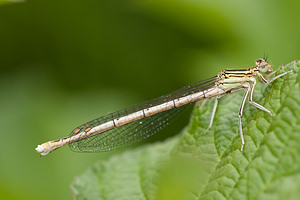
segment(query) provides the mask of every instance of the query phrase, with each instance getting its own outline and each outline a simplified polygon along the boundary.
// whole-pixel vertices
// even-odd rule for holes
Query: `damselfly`
[[[170,120],[183,111],[185,107],[191,103],[204,99],[215,97],[216,98],[208,129],[212,126],[218,103],[218,99],[228,94],[242,90],[246,91],[242,100],[238,115],[239,130],[241,141],[241,150],[242,152],[245,144],[242,127],[242,117],[244,105],[248,95],[249,97],[249,103],[273,116],[270,111],[252,100],[253,94],[257,82],[255,76],[257,76],[260,82],[268,84],[281,77],[293,71],[288,71],[269,79],[276,71],[272,72],[272,67],[265,59],[257,59],[255,66],[247,69],[232,69],[224,70],[214,77],[191,84],[171,93],[126,109],[112,113],[86,123],[76,128],[72,131],[70,136],[58,140],[50,141],[37,146],[36,151],[43,156],[58,148],[68,144],[73,151],[84,152],[99,152],[115,150],[141,141],[156,133],[169,124]],[[264,78],[263,73],[268,75]]]

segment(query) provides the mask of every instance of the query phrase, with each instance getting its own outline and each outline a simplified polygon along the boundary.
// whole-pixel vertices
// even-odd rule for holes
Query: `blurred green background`
[[[134,0],[122,1],[118,0],[62,1],[29,1],[20,3],[0,4],[0,67],[0,121],[2,129],[1,134],[0,193],[1,199],[72,199],[70,184],[76,175],[80,174],[98,160],[106,158],[111,153],[95,154],[72,153],[68,148],[63,148],[42,158],[33,150],[37,145],[52,139],[57,139],[67,136],[76,126],[105,114],[170,92],[190,83],[213,76],[225,68],[238,68],[252,66],[256,59],[267,54],[275,67],[298,58],[300,51],[299,1],[289,0],[285,1],[263,0],[234,1],[208,0],[203,1],[189,0]]]

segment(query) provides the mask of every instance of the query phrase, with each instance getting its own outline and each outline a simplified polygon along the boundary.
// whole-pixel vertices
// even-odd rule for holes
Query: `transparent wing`
[[[155,134],[169,124],[171,120],[181,113],[188,106],[187,105],[162,112],[130,123],[98,134],[88,138],[69,144],[71,150],[78,152],[98,152],[114,150],[137,143]],[[158,98],[147,101],[132,107],[127,108],[123,110],[112,113],[86,123],[74,129],[71,133],[71,136],[83,131],[87,128],[92,128],[101,124],[105,123],[114,119],[119,118],[138,111],[147,108],[182,97],[210,88],[215,84],[217,76],[201,81],[196,82],[190,85],[186,86],[167,95],[162,96]]]
[[[69,144],[72,151],[81,152],[98,152],[109,151],[118,149],[123,148],[130,145],[138,143],[144,140],[157,133],[171,123],[188,105],[186,105],[181,107],[153,115],[149,117],[141,119],[119,127],[110,130],[88,138]]]

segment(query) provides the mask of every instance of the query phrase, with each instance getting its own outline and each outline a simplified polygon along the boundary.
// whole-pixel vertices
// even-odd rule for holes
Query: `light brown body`
[[[273,75],[271,66],[264,59],[258,59],[256,62],[256,67],[252,67],[248,69],[230,69],[221,71],[217,76],[214,86],[204,90],[199,90],[198,92],[164,102],[158,105],[152,106],[129,114],[125,116],[119,117],[93,127],[91,128],[89,123],[85,124],[82,129],[78,127],[73,130],[73,135],[57,140],[47,142],[40,145],[35,150],[43,155],[43,156],[62,146],[85,139],[115,128],[128,124],[137,120],[151,116],[168,110],[177,108],[184,105],[207,98],[216,97],[216,99],[209,127],[209,129],[212,125],[217,106],[218,99],[227,94],[242,90],[246,90],[239,112],[239,126],[242,143],[241,152],[245,144],[242,132],[242,126],[241,121],[244,104],[249,93],[249,102],[253,105],[262,110],[269,113],[271,116],[271,112],[262,106],[252,101],[253,92],[256,84],[255,76],[257,76],[261,82],[269,83],[286,74],[290,73],[291,71],[278,75],[269,81],[263,77],[261,73],[269,73],[269,76]]]

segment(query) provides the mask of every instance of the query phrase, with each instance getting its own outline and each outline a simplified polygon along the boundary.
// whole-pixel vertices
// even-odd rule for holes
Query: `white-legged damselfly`
[[[291,73],[293,71],[288,71],[269,79],[274,73],[270,64],[263,59],[257,59],[255,67],[244,69],[232,69],[224,70],[214,77],[191,84],[171,93],[126,109],[112,113],[86,123],[76,128],[72,131],[70,136],[58,140],[50,141],[37,146],[36,151],[43,156],[58,148],[68,144],[73,151],[84,152],[99,152],[115,150],[141,141],[156,133],[169,124],[169,121],[184,110],[187,105],[194,102],[205,99],[214,97],[216,98],[208,129],[212,126],[214,117],[216,111],[219,98],[231,93],[242,90],[246,91],[243,98],[238,115],[239,117],[239,131],[242,145],[241,150],[242,152],[245,144],[242,128],[242,117],[244,105],[249,95],[249,103],[273,116],[270,111],[264,107],[256,103],[252,99],[254,90],[257,82],[255,76],[257,76],[260,82],[268,84],[284,75]],[[265,77],[261,74],[269,74]]]

